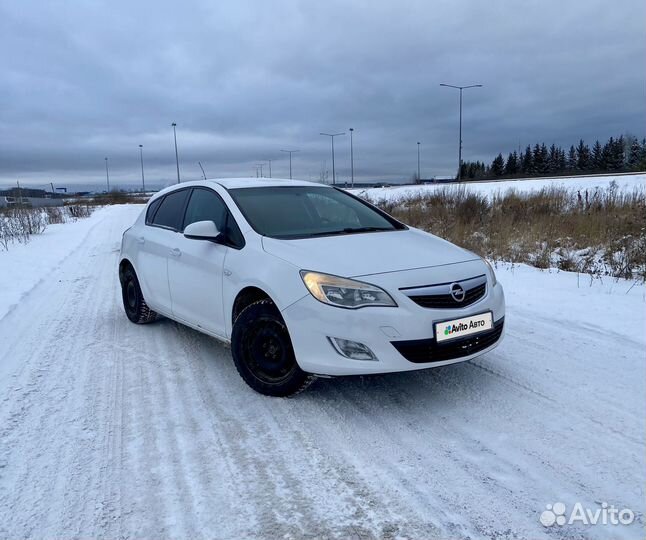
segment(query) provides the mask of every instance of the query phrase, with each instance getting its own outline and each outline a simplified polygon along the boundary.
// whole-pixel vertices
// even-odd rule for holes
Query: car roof
[[[312,186],[322,186],[322,184],[299,180],[295,180],[276,178],[264,178],[249,177],[245,178],[233,178],[213,179],[208,181],[216,183],[228,189],[259,187]]]
[[[297,180],[270,178],[242,177],[244,178],[233,178],[211,179],[183,182],[169,186],[157,192],[150,200],[150,202],[168,193],[181,188],[204,186],[205,187],[214,187],[218,185],[228,189],[248,188],[259,187],[291,187],[302,186],[331,187],[326,184]]]

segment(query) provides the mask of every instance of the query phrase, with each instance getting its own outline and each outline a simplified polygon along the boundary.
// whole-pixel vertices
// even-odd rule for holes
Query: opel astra
[[[288,180],[244,178],[183,183],[166,189],[153,196],[136,222],[123,235],[118,269],[125,313],[132,323],[150,323],[161,315],[230,344],[236,369],[247,384],[260,393],[273,396],[290,396],[306,388],[315,377],[399,372],[440,366],[471,359],[495,348],[503,336],[505,307],[503,291],[490,264],[478,255],[401,222],[349,192],[327,185]]]

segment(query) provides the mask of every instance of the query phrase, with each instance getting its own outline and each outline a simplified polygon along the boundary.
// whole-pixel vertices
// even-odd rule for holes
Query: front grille
[[[482,298],[486,291],[486,283],[483,283],[469,290],[465,290],[465,296],[463,301],[459,302],[454,299],[452,295],[448,294],[426,295],[420,295],[408,296],[419,305],[426,308],[455,308],[468,306],[476,302]]]
[[[486,332],[446,342],[437,343],[435,338],[419,340],[403,341],[394,341],[390,343],[409,361],[415,363],[425,363],[445,361],[464,357],[484,350],[494,344],[500,339],[503,330],[504,322],[504,317],[495,323],[492,329]]]

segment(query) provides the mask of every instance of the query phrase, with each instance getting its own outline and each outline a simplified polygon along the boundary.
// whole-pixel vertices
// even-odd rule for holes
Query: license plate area
[[[480,314],[435,323],[435,334],[437,343],[445,342],[460,338],[477,334],[489,330],[493,329],[493,317],[491,311]]]

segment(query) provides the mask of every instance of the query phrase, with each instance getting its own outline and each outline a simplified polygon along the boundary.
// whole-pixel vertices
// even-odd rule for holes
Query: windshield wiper
[[[337,230],[325,231],[309,233],[301,237],[305,238],[327,236],[361,233],[366,232],[370,232],[389,231],[394,229],[382,227],[355,227],[357,228],[348,227],[346,228]]]
[[[276,238],[285,239],[303,239],[317,237],[351,234],[367,232],[375,232],[397,230],[385,227],[355,227],[357,228],[348,227],[343,229],[335,230],[306,233],[294,235],[286,235],[276,236]]]
[[[371,232],[388,231],[393,230],[392,228],[382,227],[373,227],[365,226],[367,227],[344,228],[342,232],[350,234],[354,233]]]

